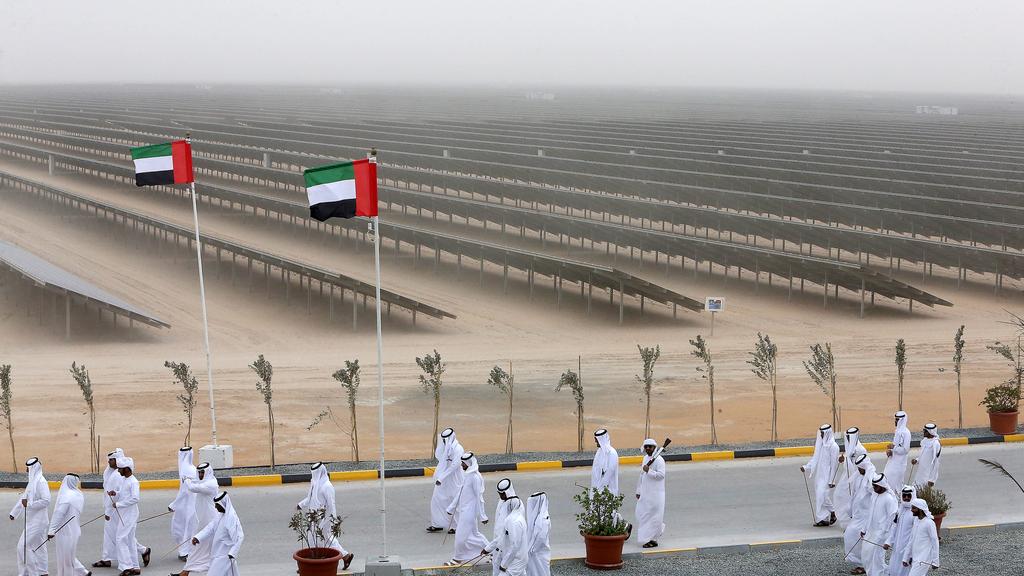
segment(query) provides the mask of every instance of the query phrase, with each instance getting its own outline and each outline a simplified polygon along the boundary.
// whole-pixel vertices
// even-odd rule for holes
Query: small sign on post
[[[706,297],[705,302],[705,309],[711,313],[711,323],[710,336],[714,335],[715,314],[724,311],[725,301],[725,297],[715,297]]]

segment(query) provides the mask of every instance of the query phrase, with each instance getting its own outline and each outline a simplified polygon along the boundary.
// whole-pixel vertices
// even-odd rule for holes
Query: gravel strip
[[[814,445],[814,438],[799,438],[777,442],[757,442],[741,444],[697,445],[671,445],[665,454],[673,454],[725,450],[753,450],[779,447],[810,446]],[[544,461],[589,459],[593,457],[593,450],[583,452],[522,452],[511,454],[477,454],[480,464],[501,464],[525,461]],[[268,466],[250,466],[216,470],[217,477],[275,474],[296,474],[309,473],[309,465],[304,463],[278,465],[272,469]],[[369,460],[360,462],[342,461],[327,463],[329,471],[377,470],[377,461]],[[431,459],[413,459],[409,460],[387,460],[387,469],[420,468],[434,466],[436,462]],[[941,435],[947,437],[979,437],[993,435],[989,428],[969,428],[960,430],[940,430]],[[161,472],[140,471],[137,475],[140,480],[161,479],[172,479],[178,477],[173,470]],[[892,434],[868,434],[861,437],[862,442],[874,442],[891,440]],[[26,475],[0,471],[0,481],[26,481]],[[620,456],[636,455],[640,453],[639,447],[620,445],[618,449]],[[83,474],[82,480],[101,480],[101,475]],[[913,434],[913,440],[920,440],[920,434]],[[62,472],[50,470],[49,475]]]
[[[806,546],[733,554],[698,554],[627,559],[623,569],[610,573],[624,576],[675,575],[755,576],[834,576],[848,575],[852,565],[843,561],[838,540],[835,546]],[[929,572],[938,576],[1023,576],[1024,572],[1020,547],[1024,541],[1024,529],[1007,529],[989,532],[954,533],[943,538],[940,551],[941,569]],[[601,573],[587,568],[582,561],[568,561],[554,564],[550,573],[559,576],[595,575]],[[483,569],[477,568],[468,574],[491,574],[489,566]]]

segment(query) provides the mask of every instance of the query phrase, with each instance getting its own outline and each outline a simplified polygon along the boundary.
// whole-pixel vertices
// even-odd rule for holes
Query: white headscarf
[[[911,506],[922,510],[927,518],[933,518],[933,516],[929,509],[928,505],[926,501],[920,498],[914,498],[911,502]]]
[[[439,434],[439,441],[435,449],[435,459],[439,461],[439,462],[448,458],[448,452],[453,448],[456,443],[454,429],[450,428],[447,428]]]
[[[307,503],[309,509],[323,508],[327,504],[321,494],[326,489],[333,490],[333,486],[330,481],[330,477],[325,465],[321,462],[317,462],[311,465],[311,480]],[[328,510],[328,515],[334,511]]]
[[[897,411],[893,417],[897,419],[896,426],[896,431],[903,430],[907,429],[908,421],[908,417],[906,412],[902,411]]]
[[[38,458],[34,457],[26,460],[26,466],[28,470],[28,486],[31,487],[31,485],[43,478],[43,472],[42,465]]]
[[[871,481],[872,485],[880,486],[891,493],[895,493],[889,483],[889,482],[884,473],[878,473],[872,477]]]
[[[461,456],[460,460],[467,463],[467,469],[463,472],[466,474],[470,474],[479,472],[479,465],[475,456],[472,452],[466,452]]]
[[[538,492],[530,496],[527,505],[527,510],[528,514],[527,521],[529,533],[533,535],[537,520],[541,518],[549,518],[548,503],[548,499],[546,493],[542,492]]]
[[[241,531],[241,525],[228,493],[222,491],[219,496],[215,499],[215,504],[219,504],[224,510],[218,529],[219,531],[222,527],[229,534],[232,540],[236,539]]]
[[[816,453],[819,453],[823,446],[830,444],[834,441],[834,432],[830,424],[824,424],[819,427],[819,432],[816,436],[814,449]],[[823,439],[821,432],[825,432]]]
[[[855,427],[851,427],[846,432],[844,444],[844,447],[847,454],[852,454],[857,445],[860,443],[859,436],[859,428]]]
[[[203,462],[196,470],[196,478],[199,482],[203,482],[212,481],[217,485],[217,480],[214,471],[213,467],[207,462]],[[204,479],[198,480],[198,473],[201,468],[204,472]]]
[[[186,478],[196,480],[197,478],[197,470],[193,462],[193,452],[191,447],[185,447],[178,450],[178,469],[180,478],[183,483]]]
[[[503,478],[496,484],[496,488],[497,492],[505,492],[507,499],[509,499],[517,497],[515,490],[510,479],[508,478]]]
[[[58,493],[56,506],[63,502],[67,502],[76,515],[80,514],[84,505],[84,496],[80,489],[80,479],[78,475],[72,474],[67,474],[62,480]]]
[[[904,485],[901,491],[899,499],[899,505],[901,510],[907,510],[911,507],[911,503],[913,499],[917,498],[916,487],[912,485]],[[902,497],[905,492],[910,492],[911,496],[911,502],[905,502]]]
[[[135,470],[135,461],[130,458],[126,456],[118,456],[117,461],[117,465],[118,469],[125,468],[130,468],[133,473]]]
[[[113,451],[109,452],[107,456],[108,460],[111,459],[116,459],[124,455],[123,449],[119,448],[115,448]]]
[[[602,470],[607,467],[609,462],[612,458],[612,449],[610,441],[610,434],[607,429],[601,429],[595,430],[594,435],[599,447],[594,458],[592,468],[592,485],[600,482],[602,475]]]
[[[507,512],[506,513],[506,519],[510,519],[513,514],[524,514],[523,505],[522,501],[516,496],[510,496],[505,502]],[[525,521],[525,514],[524,519]]]

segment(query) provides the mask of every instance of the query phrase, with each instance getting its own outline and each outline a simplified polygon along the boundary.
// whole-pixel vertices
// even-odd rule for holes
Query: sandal
[[[108,568],[112,566],[111,561],[107,560],[100,560],[93,563],[91,567],[102,568]]]
[[[141,556],[143,561],[143,566],[146,567],[150,564],[151,548],[148,546]]]
[[[464,563],[463,562],[457,561],[453,559],[454,560],[447,561],[442,565],[446,567],[452,567],[459,566]]]

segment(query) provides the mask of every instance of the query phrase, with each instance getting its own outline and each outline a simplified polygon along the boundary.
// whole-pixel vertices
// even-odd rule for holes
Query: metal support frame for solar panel
[[[264,263],[268,266],[299,275],[311,279],[356,293],[368,298],[373,298],[375,294],[375,285],[332,271],[253,248],[208,234],[203,233],[200,237],[204,247],[233,254]],[[124,223],[131,221],[171,234],[176,238],[186,238],[189,243],[194,241],[194,230],[131,210],[122,208],[66,190],[30,179],[0,171],[0,182],[71,201],[77,206],[91,208],[106,215],[113,215],[116,220],[119,216]],[[382,304],[395,305],[410,311],[414,318],[418,312],[438,319],[457,318],[454,314],[386,289],[381,289]],[[93,169],[102,170],[100,165]]]
[[[113,315],[115,324],[118,315],[128,318],[130,330],[135,322],[158,328],[171,328],[170,324],[158,318],[154,314],[113,295],[88,281],[19,246],[0,240],[0,268],[7,274],[16,275],[40,289],[64,298],[64,327],[65,339],[70,339],[72,330],[71,314],[73,301],[80,302],[83,306],[91,304],[101,310],[107,310]],[[41,323],[44,315],[41,302],[39,312]],[[54,317],[56,318],[56,300],[54,300]]]

